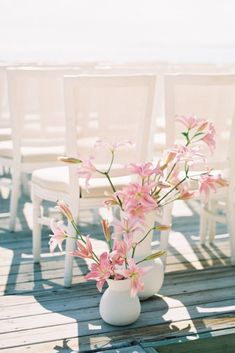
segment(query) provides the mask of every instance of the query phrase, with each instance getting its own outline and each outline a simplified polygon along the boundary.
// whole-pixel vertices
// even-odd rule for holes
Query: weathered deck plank
[[[188,340],[190,336],[197,338],[204,334],[209,336],[218,331],[223,335],[224,330],[233,330],[235,326],[235,284],[234,280],[235,268],[230,266],[229,255],[229,243],[226,234],[217,240],[214,246],[200,246],[197,237],[198,219],[196,215],[192,217],[180,217],[175,219],[175,230],[172,234],[164,284],[159,294],[148,300],[143,302],[141,315],[137,322],[129,326],[123,327],[114,327],[106,324],[101,320],[98,308],[100,297],[93,282],[85,282],[83,276],[87,270],[87,264],[83,261],[77,261],[74,267],[73,285],[70,290],[63,287],[64,256],[49,256],[48,251],[48,232],[44,230],[43,239],[43,252],[48,253],[42,259],[41,266],[33,264],[31,252],[31,232],[21,215],[20,219],[23,230],[11,234],[5,229],[0,227],[0,348],[2,353],[21,353],[86,352],[93,349],[97,352],[118,353],[144,353],[145,347],[157,347],[156,342],[169,342],[173,340]],[[97,226],[92,225],[92,229],[97,229],[97,239],[102,239]],[[84,226],[89,231],[89,223]]]

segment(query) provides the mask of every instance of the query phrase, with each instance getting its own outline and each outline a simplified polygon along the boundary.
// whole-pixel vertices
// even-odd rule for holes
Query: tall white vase
[[[139,300],[138,296],[130,297],[131,283],[130,279],[119,280],[115,280],[107,279],[108,287],[102,295],[99,307],[101,317],[106,323],[117,326],[122,326],[130,324],[136,321],[140,314],[141,309]]]
[[[158,258],[154,260],[141,262],[140,265],[142,267],[148,268],[148,271],[144,274],[143,274],[142,278],[144,285],[144,291],[138,293],[140,300],[144,300],[158,293],[162,286],[164,279],[164,266],[162,260]],[[153,235],[153,231],[151,231],[145,239],[136,248],[134,257],[136,262],[140,261],[152,253],[151,246]],[[151,212],[146,215],[145,220],[146,226],[143,233],[137,235],[136,241],[140,241],[143,237],[148,231],[150,229],[154,226],[156,217],[156,212]]]

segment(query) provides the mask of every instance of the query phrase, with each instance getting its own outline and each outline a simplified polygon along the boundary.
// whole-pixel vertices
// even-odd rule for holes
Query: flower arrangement
[[[135,296],[138,292],[143,291],[144,287],[142,276],[149,269],[140,265],[144,262],[162,256],[165,252],[161,250],[149,254],[141,259],[136,260],[135,255],[136,250],[153,230],[166,230],[171,226],[159,224],[155,225],[146,230],[146,215],[152,212],[160,213],[164,206],[177,200],[189,200],[199,193],[207,200],[210,191],[216,191],[217,186],[224,186],[227,182],[219,176],[212,175],[209,169],[199,174],[191,171],[193,164],[199,161],[206,162],[202,149],[203,144],[208,146],[212,153],[215,147],[215,129],[210,121],[189,117],[181,117],[177,119],[185,128],[182,134],[185,144],[175,145],[164,152],[162,157],[156,163],[150,162],[139,164],[130,163],[126,168],[134,176],[132,182],[117,191],[110,175],[115,158],[116,149],[132,145],[128,140],[113,144],[102,141],[96,142],[96,147],[108,149],[110,153],[110,162],[106,170],[100,170],[95,164],[93,159],[82,160],[74,158],[64,157],[59,158],[66,163],[78,163],[78,176],[85,178],[88,191],[90,179],[98,173],[106,177],[109,183],[112,192],[106,195],[105,206],[112,209],[114,208],[120,211],[113,219],[111,223],[107,219],[102,219],[101,223],[105,239],[107,243],[107,250],[98,256],[95,252],[89,235],[82,234],[68,206],[62,201],[58,201],[57,207],[73,226],[76,232],[75,240],[77,248],[71,255],[91,260],[90,272],[84,277],[88,280],[96,280],[98,291],[101,291],[105,282],[109,279],[122,280],[127,278],[131,279],[131,296]],[[61,251],[62,243],[69,235],[60,223],[52,221],[51,228],[53,233],[49,242],[52,253],[58,244]]]

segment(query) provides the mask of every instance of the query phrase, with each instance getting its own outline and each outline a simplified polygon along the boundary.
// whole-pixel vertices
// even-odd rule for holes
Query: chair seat
[[[52,168],[48,168],[38,169],[33,172],[32,177],[32,182],[37,185],[45,189],[52,191],[65,193],[69,193],[69,180],[68,167],[54,167]],[[103,197],[105,191],[111,192],[111,189],[108,180],[105,178],[96,177],[98,178],[91,178],[89,184],[89,191],[86,190],[85,185],[85,178],[79,178],[80,194],[82,198],[86,198]],[[131,182],[133,176],[127,175],[129,176],[121,176],[113,177],[112,181],[116,188],[119,189]]]
[[[4,141],[11,140],[12,133],[11,128],[0,128],[0,141]]]
[[[58,156],[63,155],[64,155],[64,146],[41,146],[33,147],[29,146],[31,147],[22,147],[21,149],[21,153],[22,159],[20,160],[24,163],[32,163],[45,162],[56,161]],[[1,141],[0,144],[0,156],[3,157],[11,159],[13,158],[13,152],[14,154],[12,141]]]

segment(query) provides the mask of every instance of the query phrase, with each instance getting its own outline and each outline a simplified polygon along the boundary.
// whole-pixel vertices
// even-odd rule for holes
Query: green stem
[[[78,236],[83,243],[86,244],[86,241],[82,235],[79,229],[74,220],[72,220],[71,223],[74,228],[76,232],[76,237],[74,237],[70,236],[68,237],[76,240],[78,239],[77,236]],[[93,260],[97,262],[98,264],[99,262],[99,260],[96,254],[92,251],[93,256]]]
[[[166,178],[166,182],[168,180],[173,171],[176,166],[176,164],[175,162],[171,169]]]
[[[134,258],[135,250],[136,250],[136,246],[137,244],[133,247],[132,252],[132,253],[131,257]]]
[[[150,228],[143,238],[138,242],[137,241],[136,247],[138,245],[146,239],[146,238],[150,233],[152,231],[158,229],[155,227],[151,227],[153,228]]]
[[[111,153],[112,155],[109,167],[106,173],[109,174],[110,171],[114,160],[114,152],[112,149]]]
[[[178,183],[168,192],[158,201],[158,207],[159,205],[163,199],[165,199],[173,190],[177,189],[178,186],[184,182],[187,178],[188,177],[185,177]]]
[[[104,174],[107,178],[114,193],[116,192],[116,190],[114,186],[108,173],[106,172],[104,172]],[[118,195],[116,195],[118,201],[121,208],[122,210],[122,202]]]

